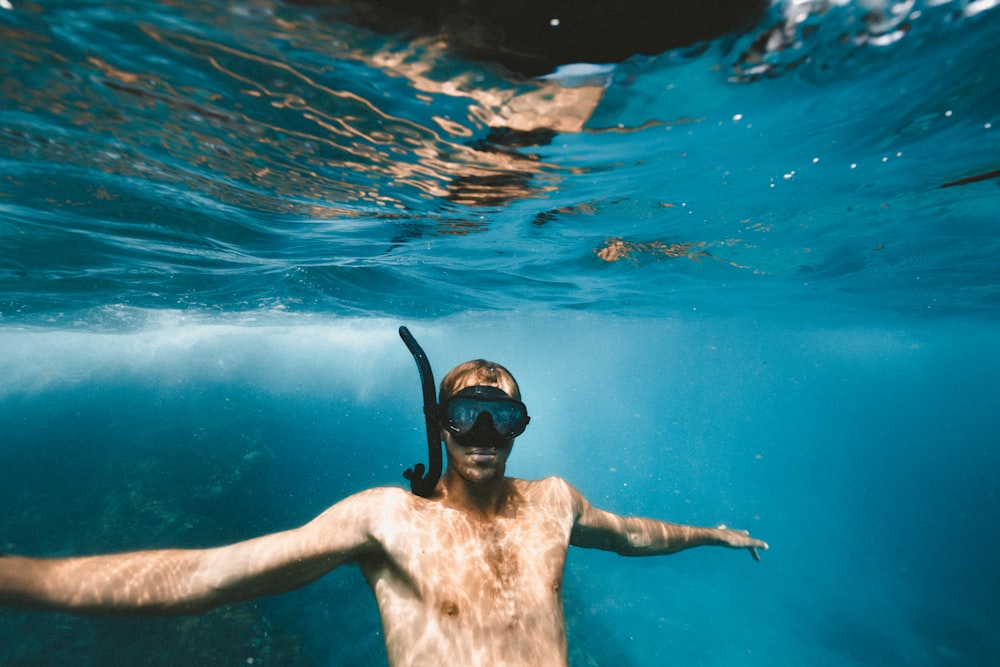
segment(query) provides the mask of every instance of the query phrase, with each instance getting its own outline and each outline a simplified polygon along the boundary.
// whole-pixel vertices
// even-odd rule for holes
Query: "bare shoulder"
[[[356,522],[360,524],[370,524],[387,515],[393,515],[402,509],[406,509],[414,496],[401,488],[393,487],[375,487],[351,495],[335,503],[316,518],[313,523],[325,523],[331,521],[339,523],[346,521]]]
[[[382,506],[393,506],[410,504],[412,500],[418,498],[411,492],[399,487],[388,486],[368,488],[347,498],[356,498],[363,502],[376,504]]]
[[[571,513],[575,512],[578,505],[577,499],[581,494],[564,479],[553,476],[537,480],[511,479],[520,496],[524,498],[529,504],[536,506],[544,506],[552,510],[564,510]]]
[[[512,481],[521,486],[517,487],[524,493],[547,496],[553,499],[557,498],[563,498],[575,502],[579,499],[583,498],[579,491],[565,479],[555,476],[551,476],[538,480],[525,480],[515,479]]]

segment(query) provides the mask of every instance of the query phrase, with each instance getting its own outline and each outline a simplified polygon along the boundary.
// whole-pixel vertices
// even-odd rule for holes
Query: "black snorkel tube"
[[[442,474],[442,460],[440,426],[438,419],[438,406],[435,394],[435,386],[431,367],[423,350],[406,327],[402,325],[399,329],[399,335],[411,353],[417,365],[421,381],[424,404],[424,410],[428,447],[429,469],[424,476],[425,466],[421,463],[416,463],[413,468],[406,470],[402,475],[411,483],[411,492],[425,498],[431,496]]]

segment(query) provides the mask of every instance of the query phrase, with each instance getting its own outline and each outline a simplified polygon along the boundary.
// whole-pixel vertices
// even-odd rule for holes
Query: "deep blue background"
[[[517,318],[478,317],[411,326],[440,374],[466,357],[487,356],[507,364],[519,378],[534,421],[517,443],[509,473],[530,478],[562,474],[602,508],[689,523],[746,527],[773,545],[759,565],[742,553],[703,549],[659,559],[629,559],[573,550],[565,581],[574,664],[656,664],[667,659],[688,664],[988,664],[998,653],[995,637],[997,580],[992,571],[997,516],[997,378],[1000,343],[975,324],[959,322],[883,327],[815,322],[807,328],[711,317],[695,321],[549,317]],[[3,550],[50,555],[167,546],[208,546],[301,524],[346,494],[377,484],[400,484],[402,470],[423,457],[417,371],[390,321],[331,322],[294,328],[170,325],[134,334],[4,333],[3,461],[7,506],[3,519]],[[51,663],[109,664],[113,660],[171,661],[252,657],[288,664],[286,641],[320,664],[365,664],[382,655],[374,604],[352,567],[297,593],[210,614],[195,627],[187,620],[91,620],[3,611],[5,632],[21,632],[17,655],[34,655],[43,645]]]

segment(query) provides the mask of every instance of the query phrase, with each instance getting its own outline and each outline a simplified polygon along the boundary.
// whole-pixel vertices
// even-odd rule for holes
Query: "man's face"
[[[448,456],[448,467],[465,479],[474,483],[485,483],[504,476],[506,463],[511,451],[514,438],[501,438],[492,428],[489,414],[484,414],[479,416],[482,421],[471,434],[460,438],[446,430],[442,431]],[[470,383],[457,389],[456,394],[468,386],[474,386]]]

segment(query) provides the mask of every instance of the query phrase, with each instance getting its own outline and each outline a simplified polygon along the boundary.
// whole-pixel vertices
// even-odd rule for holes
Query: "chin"
[[[499,479],[503,479],[505,474],[505,468],[501,467],[498,469],[493,468],[489,469],[478,469],[474,468],[466,471],[465,478],[469,481],[476,484],[484,484],[492,482]]]

